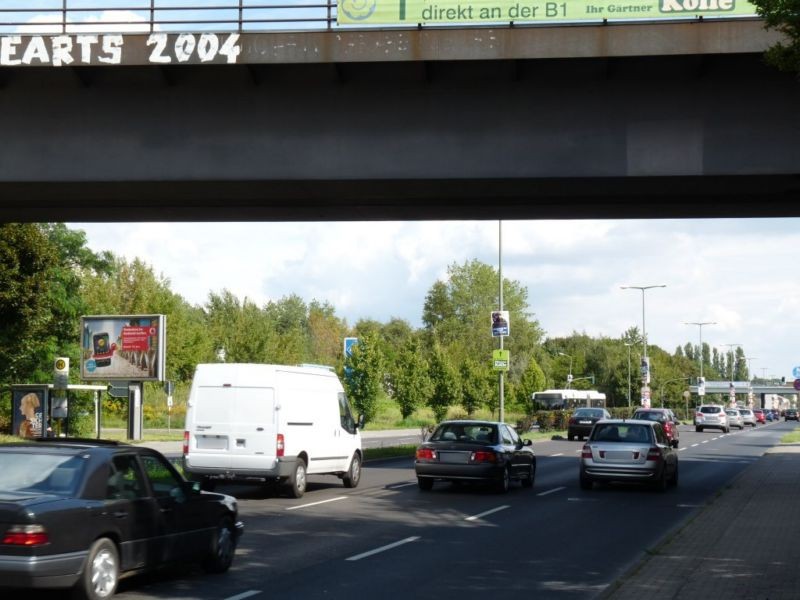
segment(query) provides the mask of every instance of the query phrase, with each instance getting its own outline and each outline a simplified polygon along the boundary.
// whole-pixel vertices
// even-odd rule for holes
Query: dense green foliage
[[[800,76],[800,0],[750,0],[755,5],[757,14],[765,20],[766,29],[773,29],[783,34],[787,42],[780,42],[767,50],[766,57],[767,62],[783,71],[794,73]]]
[[[204,306],[191,305],[150,265],[90,251],[83,233],[58,224],[9,224],[0,225],[0,390],[12,384],[52,382],[54,357],[67,356],[72,359],[71,383],[79,383],[79,316],[106,314],[165,314],[167,319],[166,377],[175,383],[174,408],[169,413],[162,385],[145,383],[144,417],[147,427],[182,427],[190,382],[198,362],[316,363],[332,366],[342,377],[355,411],[384,424],[384,414],[394,412],[405,426],[452,416],[497,415],[500,403],[498,373],[492,369],[491,352],[500,345],[491,335],[491,312],[499,307],[498,271],[476,260],[449,266],[446,278],[432,282],[422,307],[422,328],[414,329],[408,322],[395,318],[386,323],[364,319],[350,326],[329,303],[293,295],[260,305],[226,291],[210,292]],[[593,338],[581,333],[547,340],[528,302],[528,291],[519,282],[503,279],[503,309],[509,311],[510,336],[503,340],[511,355],[510,371],[504,376],[504,407],[507,415],[533,417],[532,392],[565,386],[570,369],[575,379],[572,387],[605,391],[610,407],[628,407],[629,358],[631,360],[632,404],[638,404],[638,369],[642,340],[636,327],[622,333],[619,338]],[[701,357],[707,379],[747,379],[747,362],[742,347],[727,353],[686,344],[672,354],[650,344],[653,403],[682,408],[687,381],[698,376]],[[72,398],[70,432],[91,432],[94,418],[92,394],[75,393]],[[124,427],[127,402],[102,395],[103,423]],[[6,391],[0,395],[0,431],[9,429],[10,397]],[[341,344],[346,335],[360,338],[346,362]]]

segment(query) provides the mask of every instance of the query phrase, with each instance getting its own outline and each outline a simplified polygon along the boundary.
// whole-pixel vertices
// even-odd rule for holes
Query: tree
[[[768,49],[765,54],[766,61],[780,70],[800,75],[800,0],[750,0],[755,7],[758,15],[765,19],[765,28],[775,30],[783,34],[787,39],[786,43],[780,42]]]
[[[461,394],[459,382],[449,358],[440,345],[436,344],[431,355],[429,365],[429,371],[433,386],[433,390],[428,402],[429,407],[433,410],[437,422],[445,419],[450,406],[460,404]]]
[[[384,378],[384,360],[375,336],[371,334],[359,337],[359,342],[352,347],[351,353],[345,360],[346,369],[344,380],[349,398],[358,412],[364,415],[367,421],[373,420],[377,412],[377,400]]]
[[[471,359],[463,360],[459,370],[462,391],[461,398],[462,405],[470,417],[482,406],[495,397],[490,387],[489,380],[490,372],[486,366],[486,361],[482,364]]]
[[[403,419],[409,418],[416,409],[428,402],[434,389],[428,371],[428,365],[420,351],[420,345],[417,339],[411,337],[406,340],[398,354],[392,377],[392,388],[395,400],[399,405]]]
[[[545,390],[546,384],[546,378],[543,371],[535,359],[531,358],[518,384],[515,388],[515,395],[518,406],[525,407],[531,413],[533,408],[532,399],[532,393]]]

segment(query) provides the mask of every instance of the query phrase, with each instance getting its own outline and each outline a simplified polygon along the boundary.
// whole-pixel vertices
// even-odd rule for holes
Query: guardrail
[[[321,30],[337,28],[337,0],[265,0],[96,0],[41,0],[32,8],[30,0],[0,0],[0,34],[75,34],[99,32],[128,33],[203,31],[228,32],[266,31],[275,30]]]

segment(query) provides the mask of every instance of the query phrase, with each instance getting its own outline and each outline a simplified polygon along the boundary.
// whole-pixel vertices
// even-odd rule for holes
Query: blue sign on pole
[[[344,340],[344,358],[346,363],[347,359],[352,353],[352,349],[358,342],[358,338],[354,337],[345,337]],[[348,378],[352,371],[352,369],[345,365],[344,370],[345,376]]]
[[[795,379],[796,379],[800,378],[800,366],[795,366],[793,369],[792,373]]]

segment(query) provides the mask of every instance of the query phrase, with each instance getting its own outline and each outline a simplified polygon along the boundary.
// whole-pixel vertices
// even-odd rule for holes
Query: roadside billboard
[[[612,0],[440,0],[433,2],[426,0],[340,0],[338,4],[337,22],[341,25],[364,25],[387,24],[397,25],[438,24],[531,22],[536,23],[624,21],[650,21],[715,17],[756,16],[755,6],[743,0],[650,0],[646,1]]]
[[[13,385],[12,390],[12,434],[25,438],[38,437],[42,436],[47,427],[46,423],[48,392],[48,385]]]
[[[126,315],[124,316],[85,316],[81,318],[81,378],[85,380],[164,381],[165,374],[166,315]]]

